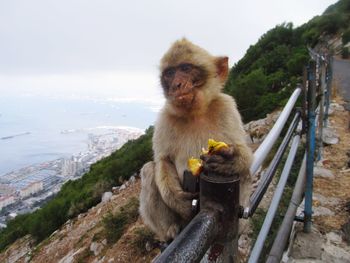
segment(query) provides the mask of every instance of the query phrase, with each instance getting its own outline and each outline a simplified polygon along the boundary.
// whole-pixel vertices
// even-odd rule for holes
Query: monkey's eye
[[[192,68],[192,65],[188,64],[183,64],[179,65],[180,70],[184,72],[190,72]]]
[[[175,69],[173,68],[169,68],[165,70],[163,74],[164,74],[164,76],[168,78],[172,77],[175,73]]]

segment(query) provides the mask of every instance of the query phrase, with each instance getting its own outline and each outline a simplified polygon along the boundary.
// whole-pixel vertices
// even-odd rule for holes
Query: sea
[[[87,150],[87,143],[88,135],[93,129],[114,126],[117,127],[130,127],[144,130],[151,125],[154,124],[159,106],[147,101],[113,101],[97,99],[83,99],[75,98],[30,96],[18,95],[13,94],[9,95],[0,94],[0,176],[15,170],[35,164],[64,157],[69,157],[79,152]]]

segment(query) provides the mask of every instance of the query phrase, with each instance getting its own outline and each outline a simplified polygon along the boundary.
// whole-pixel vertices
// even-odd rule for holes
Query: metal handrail
[[[300,111],[297,111],[290,125],[286,134],[275,155],[269,166],[266,171],[257,188],[250,198],[249,207],[244,209],[243,218],[247,218],[253,215],[255,211],[263,197],[270,183],[285,152],[294,132],[299,124],[300,118]]]
[[[250,170],[251,175],[254,175],[262,164],[268,154],[279,136],[298,98],[301,92],[301,88],[296,88],[287,103],[280,115],[278,119],[273,127],[257,150],[255,151],[254,155],[254,159],[252,164]]]
[[[277,211],[278,206],[280,201],[291,170],[300,140],[300,136],[298,133],[293,139],[290,151],[285,164],[279,181],[277,186],[269,208],[264,221],[263,225],[255,243],[248,262],[251,263],[256,263],[258,260],[262,250],[273,220]]]
[[[305,182],[306,178],[306,154],[305,152],[303,159],[298,175],[290,202],[289,206],[285,214],[284,218],[276,236],[273,245],[271,249],[266,263],[279,263],[282,257],[282,255],[288,241],[289,237],[290,230],[294,221],[297,209],[302,200],[304,189]]]

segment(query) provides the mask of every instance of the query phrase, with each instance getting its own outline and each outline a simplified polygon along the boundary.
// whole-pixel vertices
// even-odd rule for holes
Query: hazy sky
[[[231,65],[242,57],[249,46],[257,41],[262,34],[276,25],[285,22],[291,22],[297,26],[303,24],[316,15],[320,15],[334,0],[249,0],[241,1],[229,0],[225,1],[203,0],[155,0],[143,1],[127,0],[121,1],[113,0],[0,0],[0,90],[33,89],[48,92],[54,87],[59,88],[62,92],[83,93],[85,88],[98,94],[101,87],[113,90],[117,86],[127,87],[128,95],[118,96],[122,99],[135,93],[145,94],[145,88],[157,86],[157,67],[159,59],[173,41],[184,36],[206,49],[213,54],[229,56]]]

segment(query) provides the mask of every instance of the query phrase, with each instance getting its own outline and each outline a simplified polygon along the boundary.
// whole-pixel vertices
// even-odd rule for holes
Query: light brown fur
[[[160,68],[162,72],[166,67],[177,65],[184,62],[202,67],[209,73],[205,86],[195,90],[195,99],[190,109],[176,106],[168,99],[157,120],[153,137],[154,162],[147,163],[141,171],[142,187],[140,198],[140,212],[145,223],[158,235],[160,239],[166,241],[174,238],[180,228],[185,226],[191,218],[191,201],[193,194],[182,191],[183,173],[187,168],[187,159],[193,156],[198,157],[202,148],[207,146],[208,139],[212,138],[218,141],[223,141],[230,145],[234,152],[235,157],[232,165],[234,172],[239,173],[241,177],[241,204],[246,204],[250,195],[251,182],[249,173],[249,169],[252,158],[252,154],[245,141],[245,134],[240,116],[233,98],[221,92],[229,70],[218,68],[218,61],[226,59],[212,56],[208,52],[186,40],[182,39],[174,43],[168,52],[163,57]]]

